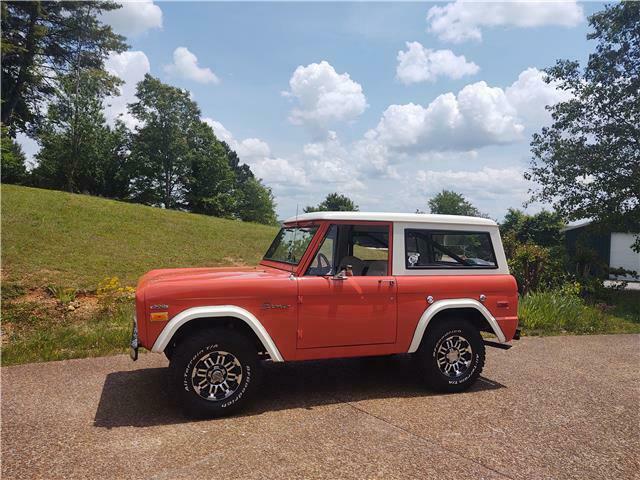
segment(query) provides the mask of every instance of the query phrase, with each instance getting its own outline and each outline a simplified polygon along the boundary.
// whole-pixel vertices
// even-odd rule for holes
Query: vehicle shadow
[[[406,355],[393,356],[265,364],[259,393],[250,406],[238,415],[249,416],[271,411],[303,408],[373,399],[413,397],[425,397],[445,394],[429,391],[423,382],[416,364]],[[106,378],[94,420],[94,426],[106,428],[129,426],[142,427],[190,422],[195,421],[181,414],[179,407],[169,398],[166,387],[167,377],[167,368],[151,368],[147,369],[109,373]],[[502,384],[480,377],[480,379],[467,393],[504,388]]]

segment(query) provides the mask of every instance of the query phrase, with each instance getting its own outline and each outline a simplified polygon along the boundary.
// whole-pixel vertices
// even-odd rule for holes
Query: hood
[[[138,288],[159,283],[177,283],[206,282],[214,280],[227,279],[238,279],[242,278],[251,279],[281,277],[288,277],[290,273],[285,271],[263,266],[255,267],[225,267],[203,268],[191,268],[159,269],[150,271],[141,278],[138,283]]]

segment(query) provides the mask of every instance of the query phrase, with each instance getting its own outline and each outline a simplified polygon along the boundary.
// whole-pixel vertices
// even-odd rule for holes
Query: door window
[[[353,276],[388,276],[389,254],[389,225],[355,225],[335,224],[330,227],[324,240],[307,271],[307,275],[333,275],[350,267]]]

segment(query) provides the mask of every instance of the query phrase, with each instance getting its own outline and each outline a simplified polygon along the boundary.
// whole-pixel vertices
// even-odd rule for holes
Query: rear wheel
[[[259,362],[256,349],[252,342],[243,335],[235,331],[226,329],[213,329],[198,333],[198,335],[184,340],[174,350],[171,356],[169,382],[175,398],[189,416],[200,417],[218,417],[234,413],[246,404],[254,390]]]
[[[418,354],[427,382],[435,389],[446,392],[457,392],[465,390],[475,383],[482,371],[485,359],[485,350],[483,341],[479,331],[467,321],[461,319],[443,321],[430,329],[424,339]]]

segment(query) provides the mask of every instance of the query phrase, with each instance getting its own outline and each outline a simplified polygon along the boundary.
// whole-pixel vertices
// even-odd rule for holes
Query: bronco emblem
[[[278,304],[264,303],[261,305],[261,309],[286,309],[290,308],[290,305],[286,304]]]

